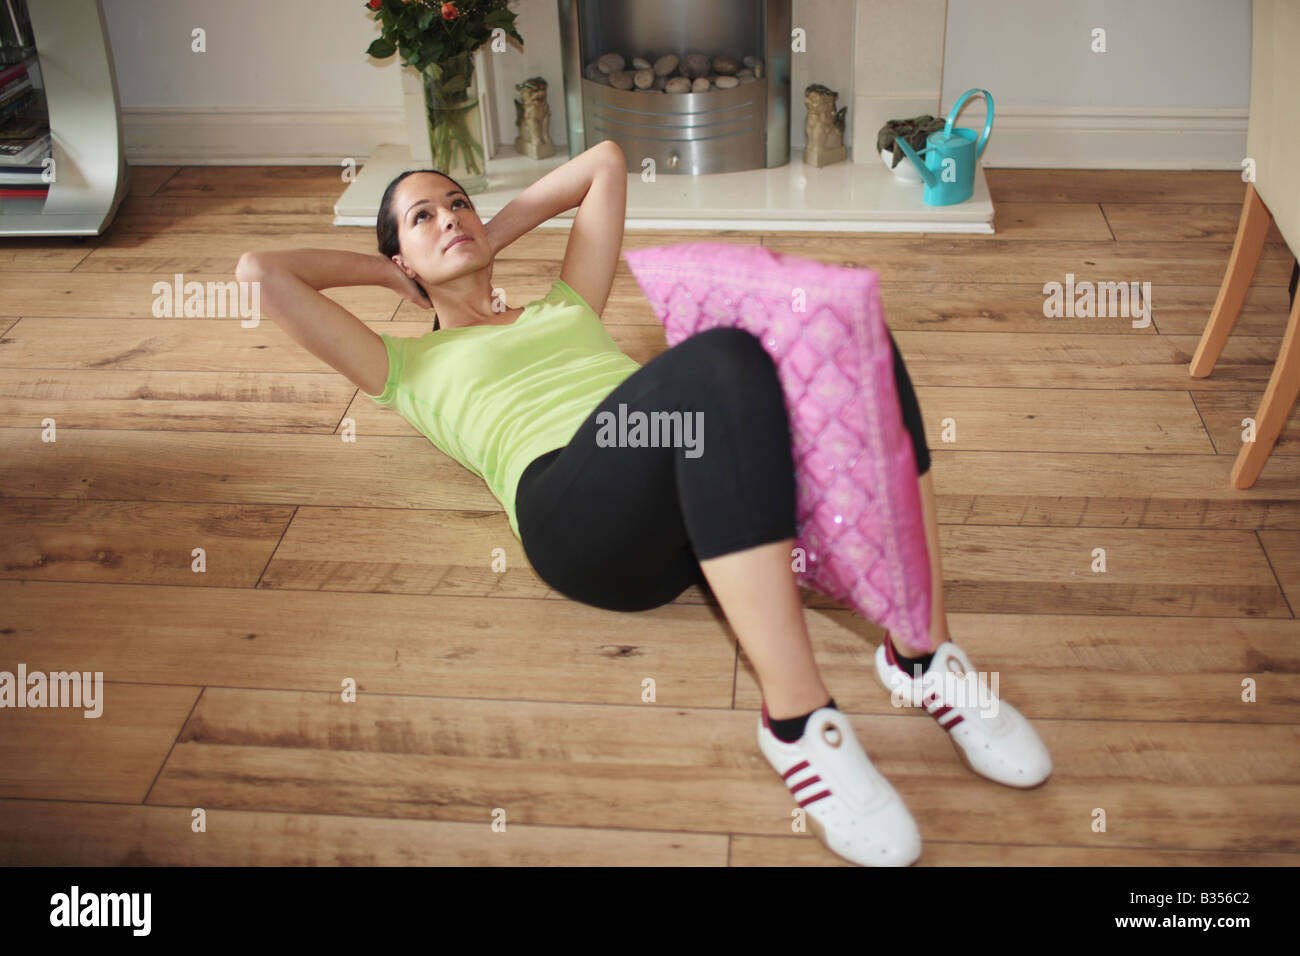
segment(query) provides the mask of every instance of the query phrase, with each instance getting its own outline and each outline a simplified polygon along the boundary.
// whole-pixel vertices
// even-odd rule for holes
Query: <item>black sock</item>
[[[787,719],[780,720],[769,717],[769,724],[774,735],[779,739],[788,743],[795,742],[803,736],[807,721],[815,710],[804,715]],[[832,697],[829,702],[822,706],[838,709]]]
[[[892,637],[887,637],[898,664],[909,677],[915,678],[917,665],[923,675],[928,669],[934,656],[934,652],[922,656],[909,658],[902,654],[892,640]]]

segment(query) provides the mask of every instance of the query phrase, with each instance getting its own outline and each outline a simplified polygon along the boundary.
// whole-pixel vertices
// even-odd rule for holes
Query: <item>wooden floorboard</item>
[[[161,264],[152,274],[119,272],[77,271],[0,270],[0,293],[6,311],[29,320],[44,318],[57,318],[82,323],[112,321],[114,326],[127,319],[157,319],[161,321],[183,321],[196,326],[217,323],[224,327],[234,323],[230,316],[186,316],[179,310],[172,317],[154,312],[163,290],[154,291],[158,283],[174,289],[178,272],[183,283],[198,282],[206,289],[209,282],[224,283],[233,281],[233,262],[227,270],[220,272],[189,268],[187,263],[177,263],[173,269]],[[366,322],[392,319],[399,302],[398,295],[387,290],[369,287],[345,287],[326,291],[326,295]],[[264,328],[247,329],[234,325],[240,332],[257,332]],[[214,302],[231,301],[214,298]]]
[[[1101,209],[1112,233],[1117,240],[1147,239],[1152,240],[1202,240],[1230,243],[1234,241],[1241,211],[1241,202],[1232,203],[1134,203],[1112,202],[1101,204]],[[1274,224],[1266,235],[1266,243],[1280,243],[1285,241]]]
[[[1108,170],[987,169],[986,174],[991,197],[997,206],[1004,202],[1060,203],[1065,202],[1128,203],[1223,203],[1236,205],[1239,210],[1244,199],[1246,186],[1239,173],[1215,171]]]
[[[1293,614],[1300,608],[1300,535],[1269,531],[1259,531],[1257,535]]]
[[[1096,203],[1066,203],[1048,204],[1032,202],[1008,202],[998,204],[995,209],[995,233],[981,238],[994,239],[1083,240],[1109,240],[1113,238],[1100,205]]]
[[[1190,379],[1186,367],[1199,339],[1195,336],[1058,332],[950,332],[897,330],[894,334],[915,387],[1060,388],[1126,390],[1132,389],[1223,390],[1263,389],[1268,383],[1281,338],[1256,336],[1233,337],[1226,343],[1212,376]],[[239,328],[237,316],[224,319],[142,318],[99,319],[23,317],[0,339],[0,354],[9,369],[66,369],[219,372],[238,362],[239,369],[253,372],[320,373],[328,367],[305,349],[292,350],[293,340],[270,320],[251,328]],[[610,337],[637,362],[647,361],[666,346],[662,328],[639,325],[610,325]],[[396,336],[418,336],[430,330],[424,322],[372,323],[372,328]]]
[[[133,370],[128,369],[0,368],[0,421],[13,422],[50,417],[60,424],[77,428],[152,431],[276,432],[310,434],[332,434],[340,427],[340,407],[353,399],[356,387],[335,372],[312,373]]]
[[[192,832],[191,808],[0,800],[0,860],[20,866],[277,866],[529,866],[726,866],[729,836],[721,834],[690,834],[587,827],[546,827],[506,821],[505,829],[492,829],[489,818],[474,823],[205,808],[205,833]],[[793,851],[803,847],[786,839],[782,845]]]
[[[483,597],[395,592],[388,580],[371,582],[369,591],[349,593],[345,567],[336,591],[260,588],[250,595],[226,588],[157,587],[54,581],[0,583],[10,619],[29,623],[11,629],[6,646],[32,669],[54,670],[64,658],[116,680],[138,683],[332,691],[347,674],[367,691],[418,696],[481,697],[619,704],[640,703],[643,679],[654,680],[656,702],[699,707],[759,706],[756,686],[735,670],[736,639],[715,605],[683,600],[632,616],[534,595],[540,590],[529,568],[503,572],[492,619],[475,616]],[[951,612],[952,630],[981,670],[999,673],[1010,699],[1032,716],[1203,720],[1278,723],[1299,703],[1300,623],[1291,617],[975,613]],[[839,605],[811,608],[806,616],[811,642],[845,712],[890,714],[892,703],[874,675],[874,652],[883,635],[879,628]],[[1239,701],[1240,675],[1260,672],[1270,691],[1248,708]],[[115,649],[127,640],[143,650],[125,658]]]
[[[791,829],[787,795],[771,785],[775,774],[758,753],[733,743],[755,729],[754,713],[565,704],[370,697],[351,705],[321,694],[209,689],[194,710],[147,802],[151,805],[193,806],[205,799],[216,807],[476,822],[501,807],[509,820],[534,825],[782,835]],[[933,833],[950,840],[1092,846],[1091,806],[1107,807],[1111,834],[1121,827],[1134,844],[1164,849],[1300,851],[1291,822],[1300,790],[1300,729],[1293,726],[1038,719],[1037,728],[1058,762],[1052,786],[1021,793],[971,777],[927,715],[853,717],[852,724],[872,759]]]
[[[736,643],[715,605],[671,604],[632,616],[560,600],[329,591],[98,584],[46,581],[0,581],[7,649],[32,670],[64,670],[63,659],[75,660],[80,671],[103,671],[107,680],[146,684],[312,690],[337,695],[347,678],[364,693],[641,705],[644,679],[653,680],[658,704],[729,709],[733,700]],[[819,626],[832,632],[844,626],[830,618]],[[506,572],[531,579],[531,570]],[[124,655],[124,643],[140,650]]]
[[[182,168],[177,166],[163,166],[129,165],[128,170],[128,199],[139,196],[152,196]]]
[[[14,674],[18,660],[28,665],[28,671],[70,671],[74,667],[89,674],[95,702],[80,698],[78,707],[7,708],[3,713],[4,734],[0,734],[0,797],[143,803],[203,688],[176,684],[133,684],[114,681],[114,668],[75,664],[51,654],[48,667],[37,654],[5,661],[4,669]],[[95,673],[105,675],[96,682]]]
[[[342,182],[337,167],[131,167],[129,196],[102,237],[0,240],[0,670],[102,674],[100,717],[72,708],[0,708],[0,865],[836,865],[844,862],[791,825],[792,801],[753,740],[761,696],[753,668],[710,591],[696,586],[656,610],[626,615],[572,602],[539,579],[487,486],[267,321],[242,329],[238,317],[162,309],[156,284],[231,282],[238,257],[249,249],[328,248],[375,254],[375,231],[329,225]],[[882,630],[838,602],[804,590],[808,631],[826,683],[874,761],[908,802],[926,841],[920,866],[1300,866],[1300,409],[1293,410],[1256,486],[1243,492],[1228,482],[1246,418],[1255,416],[1286,327],[1292,255],[1274,229],[1234,330],[1210,377],[1186,374],[1228,263],[1246,185],[1231,171],[987,170],[997,233],[985,237],[629,230],[624,249],[702,241],[745,244],[878,271],[885,313],[916,387],[932,455],[951,634],[1007,700],[1031,718],[1054,755],[1049,784],[1023,793],[972,776],[927,715],[893,705],[874,672]],[[538,228],[499,254],[493,276],[513,308],[542,296],[557,278],[569,232]],[[617,345],[642,365],[668,347],[662,328],[621,258],[603,319]],[[428,333],[433,317],[383,288],[341,287],[325,294],[378,331],[401,337]],[[1046,283],[1137,282],[1134,315],[1048,317]],[[196,806],[219,841],[191,831]],[[1106,832],[1091,829],[1097,807],[1107,810]],[[490,825],[503,810],[509,839]]]
[[[1264,393],[1260,390],[1237,392],[1204,392],[1194,387],[1191,392],[1199,414],[1217,453],[1236,457],[1243,445],[1247,428],[1244,419],[1257,419]],[[1300,415],[1293,414],[1286,422],[1272,452],[1273,456],[1300,454]]]

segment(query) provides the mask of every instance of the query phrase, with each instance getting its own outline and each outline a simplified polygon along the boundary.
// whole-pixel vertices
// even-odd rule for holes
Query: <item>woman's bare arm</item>
[[[387,351],[381,338],[353,314],[321,293],[319,289],[353,285],[374,285],[402,291],[397,279],[407,280],[393,262],[381,256],[321,249],[299,249],[244,253],[235,269],[238,281],[258,281],[260,306],[292,339],[345,376],[370,395],[382,393],[389,373]]]
[[[627,201],[627,161],[620,147],[609,141],[611,155],[607,162],[598,172],[580,206],[570,231],[560,276],[589,306],[598,316],[602,316],[613,282],[622,248]]]
[[[252,265],[254,261],[265,271],[281,269],[295,275],[316,291],[335,287],[371,285],[395,289],[395,276],[406,278],[392,261],[377,253],[369,254],[318,248],[298,248],[300,249],[245,252],[239,262],[240,266]]]
[[[620,161],[623,154],[613,141],[606,140],[580,153],[527,187],[485,225],[493,256],[539,225],[581,204],[598,175],[610,166],[612,153],[617,150]]]

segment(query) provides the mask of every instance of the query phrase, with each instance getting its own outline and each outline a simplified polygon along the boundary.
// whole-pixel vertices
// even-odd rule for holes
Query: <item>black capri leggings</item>
[[[715,328],[695,335],[655,357],[617,386],[581,425],[568,445],[537,457],[521,475],[515,509],[524,550],[538,576],[570,599],[608,610],[641,611],[667,604],[693,584],[708,586],[698,561],[796,536],[796,497],[789,420],[775,364],[756,337],[740,328]],[[621,404],[626,414],[679,411],[696,421],[703,412],[701,452],[685,447],[598,446],[599,413],[610,412],[617,423]],[[919,476],[929,470],[930,462],[916,396],[891,334],[895,377],[905,424],[912,438]]]

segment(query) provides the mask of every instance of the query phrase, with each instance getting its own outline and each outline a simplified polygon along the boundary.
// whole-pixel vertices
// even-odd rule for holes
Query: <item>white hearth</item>
[[[876,154],[868,164],[848,161],[805,171],[799,151],[794,151],[790,164],[769,169],[700,176],[658,176],[654,183],[644,183],[639,174],[628,174],[627,228],[686,230],[957,233],[992,233],[993,208],[982,169],[977,169],[974,196],[964,203],[945,207],[926,206],[921,200],[922,186],[897,182]],[[411,163],[407,146],[380,146],[336,206],[335,226],[375,226],[378,202],[391,179],[406,169],[424,167],[424,163]],[[501,155],[489,165],[489,190],[473,197],[481,217],[489,220],[534,180],[569,159],[565,151],[545,161],[535,161],[502,147]],[[548,227],[568,228],[576,209],[543,224]]]

